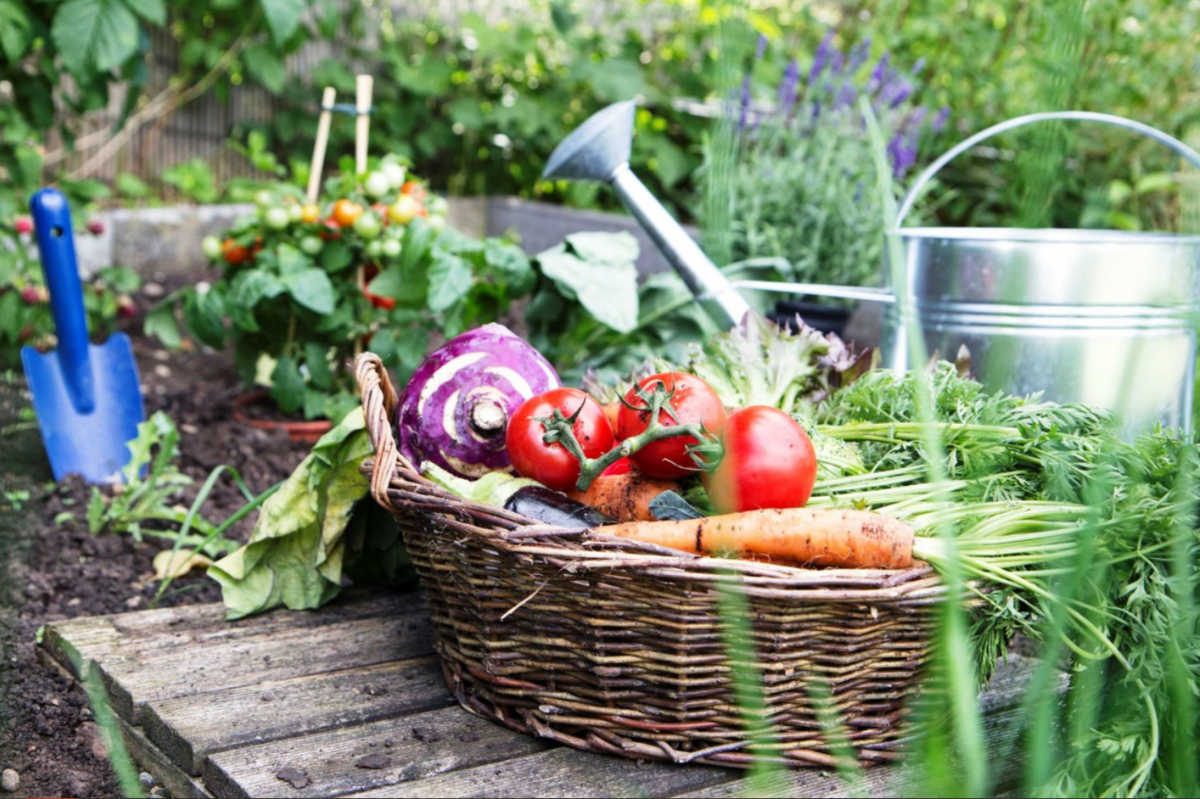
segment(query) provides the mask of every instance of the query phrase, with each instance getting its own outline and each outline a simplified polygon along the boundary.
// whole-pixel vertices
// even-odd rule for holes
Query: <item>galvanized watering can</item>
[[[882,347],[886,366],[904,370],[932,352],[950,360],[969,352],[971,370],[989,389],[1021,394],[1040,392],[1046,400],[1090,403],[1120,412],[1129,436],[1159,423],[1189,432],[1197,351],[1196,314],[1200,288],[1200,236],[1084,230],[967,228],[901,228],[903,221],[928,183],[948,162],[980,142],[1011,129],[1047,120],[1093,121],[1134,130],[1165,145],[1199,168],[1200,154],[1160,130],[1117,116],[1088,112],[1039,113],[1015,118],[977,133],[944,154],[920,174],[901,203],[895,229],[889,232],[888,251],[902,254],[902,263],[888,266],[888,289],[758,281],[729,282],[628,169],[634,104],[622,102],[597,113],[560,145],[549,161],[545,176],[610,181],[680,274],[718,320],[734,323],[749,307],[736,291],[753,289],[888,303]]]

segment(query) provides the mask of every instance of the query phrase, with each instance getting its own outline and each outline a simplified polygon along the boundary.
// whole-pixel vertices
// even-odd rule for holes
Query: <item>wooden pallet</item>
[[[345,796],[366,797],[451,796],[737,796],[744,792],[743,772],[706,766],[650,764],[576,751],[526,737],[460,710],[445,687],[432,647],[432,633],[421,593],[350,592],[319,612],[277,612],[237,622],[225,622],[220,604],[156,610],[47,624],[42,645],[43,661],[78,676],[80,663],[94,663],[103,677],[134,758],[176,797]],[[1016,731],[1016,706],[1032,673],[1033,661],[1013,654],[983,694],[988,741],[994,752],[1010,751]],[[847,787],[834,776],[813,769],[792,772],[775,789],[798,797],[845,793]],[[893,795],[902,791],[901,769],[881,767],[864,771],[862,790],[872,795]]]

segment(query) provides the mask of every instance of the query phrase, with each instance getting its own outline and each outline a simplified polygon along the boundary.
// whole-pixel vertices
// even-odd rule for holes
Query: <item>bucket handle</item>
[[[1001,133],[1037,122],[1053,120],[1086,121],[1098,122],[1128,129],[1142,134],[1168,147],[1196,167],[1200,169],[1200,154],[1179,140],[1151,126],[1115,115],[1084,111],[1065,111],[1061,112],[1041,112],[1020,116],[992,126],[969,137],[939,157],[919,175],[904,197],[897,214],[896,227],[900,228],[913,205],[932,178],[949,162],[978,143]]]

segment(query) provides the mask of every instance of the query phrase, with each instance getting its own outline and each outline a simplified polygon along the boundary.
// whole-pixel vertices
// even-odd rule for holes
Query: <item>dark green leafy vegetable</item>
[[[374,503],[367,497],[369,484],[358,468],[372,452],[360,408],[347,416],[315,445],[312,452],[263,506],[249,543],[210,567],[209,574],[220,583],[229,619],[239,618],[283,605],[293,609],[311,609],[323,605],[339,593],[344,571],[354,563],[353,556],[370,558],[375,581],[402,586],[412,581],[412,572],[394,521],[385,514],[370,513]]]

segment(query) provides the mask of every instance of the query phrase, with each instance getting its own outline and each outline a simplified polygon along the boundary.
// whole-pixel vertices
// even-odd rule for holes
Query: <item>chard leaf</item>
[[[703,518],[704,514],[688,502],[680,495],[674,491],[666,491],[652,498],[648,506],[657,520],[685,520]]]

